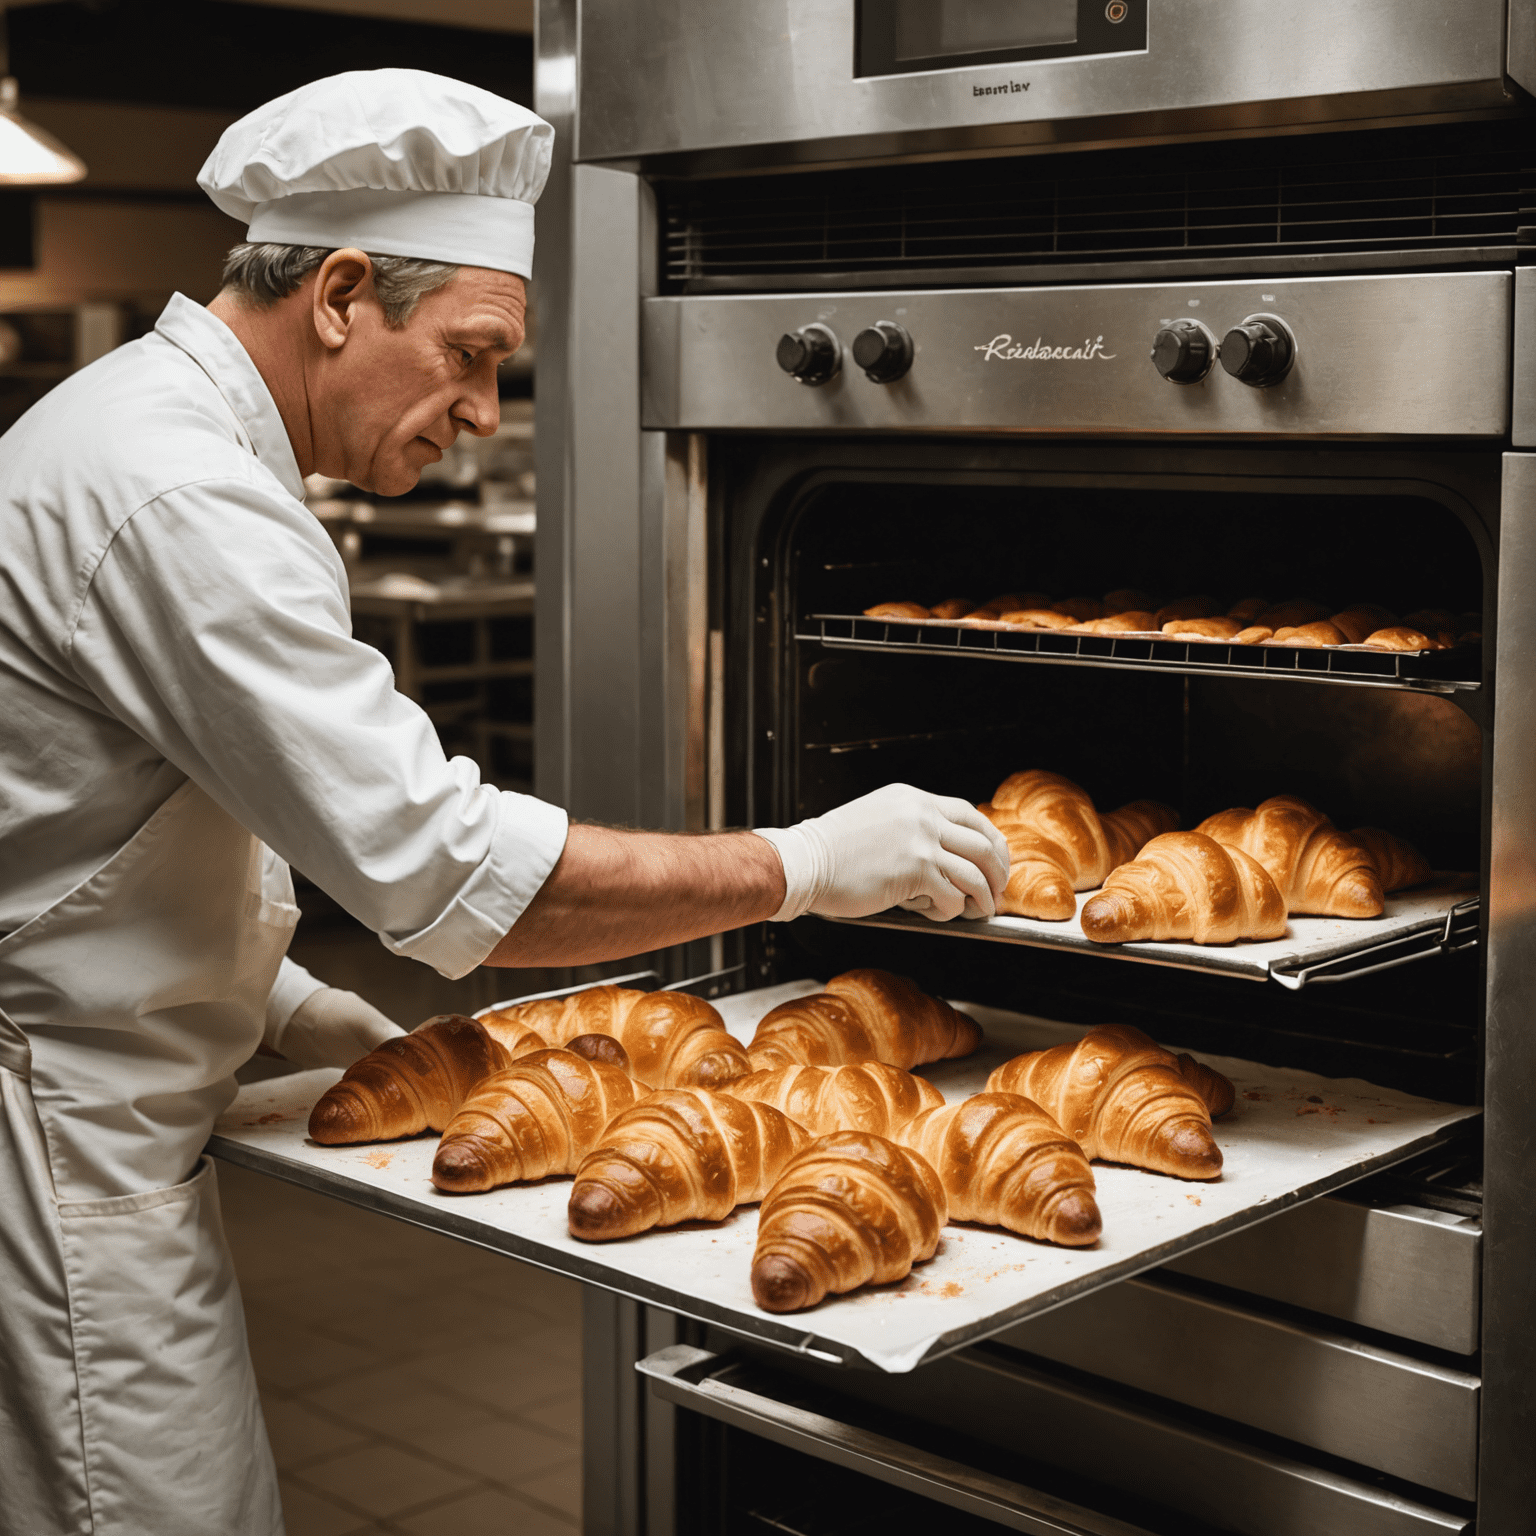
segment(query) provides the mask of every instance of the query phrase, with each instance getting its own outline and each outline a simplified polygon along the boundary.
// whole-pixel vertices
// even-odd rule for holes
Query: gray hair
[[[224,289],[232,289],[242,301],[265,309],[294,293],[331,253],[332,248],[248,242],[235,245],[226,258],[221,276]],[[458,265],[415,258],[369,254],[373,267],[374,284],[387,326],[396,330],[406,325],[421,298],[445,286],[459,270]]]

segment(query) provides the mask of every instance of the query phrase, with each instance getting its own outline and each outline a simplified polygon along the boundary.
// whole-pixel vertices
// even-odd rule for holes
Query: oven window
[[[981,0],[859,0],[856,75],[867,76],[930,71],[1145,49],[1147,0]],[[1012,85],[979,89],[979,94],[1012,93]]]

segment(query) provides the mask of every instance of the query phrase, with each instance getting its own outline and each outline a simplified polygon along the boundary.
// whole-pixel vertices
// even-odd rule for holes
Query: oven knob
[[[1218,349],[1215,337],[1203,324],[1192,319],[1178,319],[1162,327],[1155,336],[1151,356],[1157,370],[1164,379],[1179,384],[1198,382],[1206,377],[1215,363]]]
[[[872,382],[883,384],[891,383],[903,377],[912,365],[914,350],[912,339],[903,326],[893,322],[881,321],[857,333],[851,349],[854,360]]]
[[[1225,370],[1240,381],[1254,387],[1267,387],[1277,384],[1287,376],[1293,364],[1296,350],[1294,336],[1285,322],[1272,315],[1259,314],[1247,317],[1242,323],[1228,331],[1221,344],[1220,361]]]
[[[834,377],[841,368],[841,347],[835,334],[825,325],[812,323],[793,333],[787,333],[781,337],[776,350],[776,359],[780,368],[803,384],[820,385]]]

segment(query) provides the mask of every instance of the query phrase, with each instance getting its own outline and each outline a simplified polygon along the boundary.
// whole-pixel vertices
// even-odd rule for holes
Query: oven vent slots
[[[1439,263],[1467,251],[1469,260],[1512,259],[1515,246],[1536,240],[1536,139],[1525,119],[1500,123],[883,167],[660,184],[664,275],[676,292],[923,280],[924,274],[970,273],[972,280],[1004,279],[1009,269],[1049,269],[1200,259],[1208,263],[1256,257],[1323,256],[1339,266],[1368,265],[1371,253],[1435,253]]]

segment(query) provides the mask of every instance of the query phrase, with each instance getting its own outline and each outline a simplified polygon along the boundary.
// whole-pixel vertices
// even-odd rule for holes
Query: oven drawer
[[[1327,1196],[1289,1210],[1260,1225],[1165,1264],[1165,1269],[1296,1306],[1456,1354],[1473,1354],[1479,1346],[1482,1232],[1479,1220],[1415,1205],[1375,1207]]]
[[[1476,1492],[1479,1377],[1323,1329],[1309,1327],[1175,1288],[1168,1282],[1146,1277],[1119,1284],[996,1335],[997,1343],[1257,1428],[1458,1498],[1473,1499]]]
[[[1470,1517],[1277,1452],[1193,1427],[1173,1413],[1154,1412],[1039,1370],[982,1346],[900,1376],[797,1367],[791,1379],[751,1358],[678,1345],[637,1362],[658,1395],[680,1407],[991,1520],[1002,1528],[1067,1536],[1130,1536],[1144,1527],[1087,1507],[1091,1484],[1123,1492],[1165,1513],[1147,1524],[1166,1531],[1168,1510],[1244,1536],[1443,1536],[1471,1531]],[[1045,1464],[1085,1502],[1077,1504],[998,1474],[990,1446]],[[945,1454],[967,1436],[979,1467]],[[919,1419],[935,1423],[946,1450],[935,1453]]]

